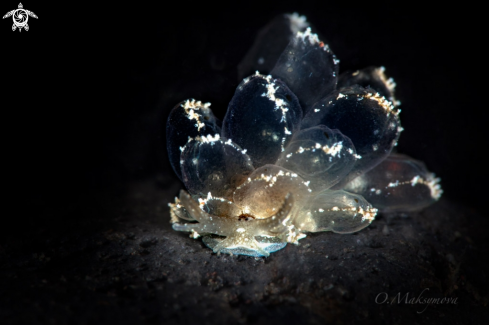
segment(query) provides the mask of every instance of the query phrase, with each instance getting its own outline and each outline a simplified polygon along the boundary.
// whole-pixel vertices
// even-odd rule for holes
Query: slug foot
[[[252,237],[246,236],[243,242],[242,238],[228,237],[225,238],[216,236],[204,236],[203,241],[206,246],[212,249],[215,253],[219,253],[235,255],[244,255],[256,257],[267,257],[271,253],[279,250],[283,248],[287,245],[287,242],[283,242],[279,237],[270,237],[262,236]]]

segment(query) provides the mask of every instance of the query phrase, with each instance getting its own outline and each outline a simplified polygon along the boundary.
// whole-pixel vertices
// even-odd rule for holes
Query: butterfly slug
[[[395,82],[384,75],[384,68],[371,68],[339,74],[339,62],[329,47],[314,34],[303,16],[293,14],[278,17],[262,31],[238,69],[243,71],[258,66],[268,67],[270,73],[264,76],[258,72],[246,78],[239,84],[222,123],[211,113],[210,104],[192,99],[181,102],[170,113],[167,124],[167,148],[173,169],[186,187],[170,206],[173,230],[189,232],[192,238],[203,237],[203,242],[216,253],[265,256],[305,237],[308,232],[331,231],[338,233],[352,233],[367,227],[375,218],[378,211],[408,211],[419,210],[438,200],[442,193],[438,180],[422,163],[404,155],[391,152],[401,133],[399,102],[394,97]],[[275,53],[280,42],[284,43],[282,54]],[[283,39],[275,39],[278,30]]]

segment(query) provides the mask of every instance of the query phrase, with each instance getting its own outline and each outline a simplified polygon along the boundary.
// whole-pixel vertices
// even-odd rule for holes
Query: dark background
[[[31,31],[13,33],[10,29],[11,21],[2,20],[2,94],[5,169],[13,197],[53,203],[68,202],[73,195],[136,177],[150,177],[156,173],[172,173],[167,160],[162,126],[171,108],[182,99],[193,98],[211,102],[216,115],[222,117],[237,85],[236,66],[252,44],[257,31],[277,14],[294,11],[307,16],[310,23],[328,39],[330,46],[340,60],[340,71],[382,64],[397,83],[397,96],[402,102],[401,120],[404,129],[397,149],[427,163],[428,168],[441,177],[446,196],[469,206],[485,207],[484,190],[487,174],[483,157],[486,127],[483,84],[485,74],[482,23],[477,17],[477,8],[472,6],[428,7],[413,5],[394,8],[394,1],[356,4],[327,1],[303,2],[283,1],[278,2],[246,2],[197,8],[185,2],[169,7],[142,2],[135,5],[46,7],[36,3],[24,3],[25,8],[33,11],[41,18],[29,20]],[[1,10],[17,6],[13,3]]]
[[[487,173],[485,157],[487,134],[486,51],[482,49],[487,40],[481,9],[467,3],[429,7],[408,3],[401,7],[395,1],[373,2],[294,1],[209,3],[199,8],[188,2],[156,4],[140,1],[130,5],[95,5],[65,3],[66,7],[49,7],[38,2],[23,2],[25,8],[37,13],[39,19],[29,18],[30,31],[11,32],[11,18],[1,21],[2,95],[2,155],[4,178],[4,206],[1,244],[25,235],[37,227],[56,226],[61,229],[75,223],[89,211],[96,217],[113,204],[112,197],[120,194],[127,182],[142,179],[160,179],[164,188],[178,182],[167,159],[164,131],[166,118],[174,105],[187,98],[194,98],[211,103],[216,116],[222,118],[238,83],[236,67],[252,44],[258,30],[278,14],[296,12],[307,16],[308,20],[327,40],[331,48],[340,60],[340,71],[363,68],[370,65],[385,66],[387,74],[397,82],[396,96],[402,103],[401,123],[404,128],[397,150],[424,162],[441,180],[445,198],[485,217]],[[15,2],[3,2],[0,9],[5,13],[17,7]]]
[[[77,194],[115,185],[119,182],[139,177],[152,177],[157,173],[173,174],[167,161],[163,126],[170,109],[182,99],[195,98],[210,102],[217,115],[222,117],[237,85],[236,66],[250,47],[258,30],[277,14],[295,11],[303,15],[322,33],[339,59],[341,71],[382,64],[397,83],[397,97],[402,103],[401,121],[404,129],[397,149],[426,163],[429,169],[441,177],[445,196],[471,207],[483,208],[486,203],[484,189],[487,183],[487,169],[483,158],[486,136],[484,77],[485,73],[482,24],[476,6],[428,7],[413,5],[396,8],[393,1],[356,4],[327,1],[304,2],[282,1],[278,2],[242,2],[196,8],[191,3],[181,2],[172,7],[141,2],[133,5],[70,5],[66,8],[45,7],[37,3],[24,3],[25,8],[33,11],[41,18],[29,20],[32,30],[12,33],[10,20],[1,20],[2,58],[3,158],[9,193],[25,208],[25,202],[34,199],[36,204],[68,204]],[[17,6],[13,3],[3,9]]]

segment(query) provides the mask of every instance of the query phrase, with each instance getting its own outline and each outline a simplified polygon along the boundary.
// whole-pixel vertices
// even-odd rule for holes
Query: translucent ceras
[[[203,236],[203,242],[215,252],[256,256],[265,256],[305,237],[307,232],[332,231],[338,233],[352,233],[367,227],[374,219],[378,211],[409,211],[421,209],[437,200],[442,192],[437,180],[422,163],[404,155],[392,153],[401,132],[399,103],[394,97],[395,82],[384,75],[384,68],[370,68],[338,75],[338,60],[328,46],[312,33],[304,17],[294,14],[279,16],[264,28],[238,69],[240,74],[262,67],[270,72],[267,76],[257,72],[246,78],[239,84],[222,123],[211,113],[210,104],[192,99],[181,102],[171,111],[167,124],[167,147],[172,166],[187,188],[188,193],[183,190],[171,206],[171,221],[175,230],[189,232],[194,239]]]

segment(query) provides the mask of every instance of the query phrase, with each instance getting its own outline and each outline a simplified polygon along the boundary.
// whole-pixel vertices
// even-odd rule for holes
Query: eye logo
[[[37,19],[38,17],[31,11],[23,9],[23,7],[22,3],[19,3],[18,8],[9,12],[3,16],[3,19],[7,18],[11,16],[12,16],[14,24],[12,26],[12,31],[14,31],[18,28],[20,33],[23,27],[27,32],[29,29],[29,27],[27,23],[28,21],[28,17],[30,16]]]

